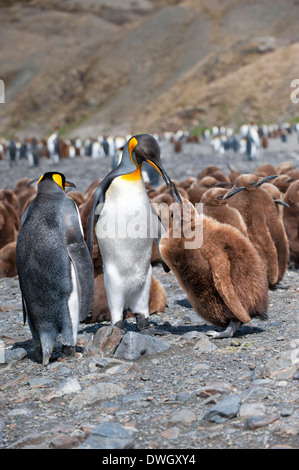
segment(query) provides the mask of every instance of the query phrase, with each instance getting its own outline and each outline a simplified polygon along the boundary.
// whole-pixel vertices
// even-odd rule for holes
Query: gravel
[[[151,324],[165,329],[166,335],[156,339],[162,348],[147,355],[145,347],[137,353],[138,340],[134,350],[137,355],[106,353],[94,339],[101,329],[109,329],[109,323],[80,325],[76,357],[60,360],[60,345],[55,346],[53,357],[48,367],[41,366],[35,360],[28,324],[23,325],[21,299],[17,277],[0,279],[0,345],[5,349],[0,352],[0,447],[4,449],[54,449],[58,448],[85,449],[224,449],[299,448],[299,324],[298,311],[299,273],[288,269],[282,282],[283,286],[269,292],[268,320],[261,322],[256,318],[238,330],[234,338],[214,339],[205,334],[214,328],[196,315],[172,272],[166,274],[160,265],[154,267],[154,274],[164,287],[167,294],[167,305],[165,313],[151,315]],[[250,172],[259,164],[266,162],[279,163],[287,159],[298,164],[299,152],[296,136],[292,137],[284,148],[278,140],[271,140],[269,149],[264,150],[258,161],[249,162],[244,155],[228,154],[223,156],[213,155],[208,144],[184,144],[182,153],[174,153],[170,144],[162,142],[162,156],[166,170],[172,178],[182,179],[190,175],[195,175],[208,164],[217,164],[228,173],[227,163],[244,172]],[[95,179],[105,175],[110,167],[110,159],[95,161],[85,158],[61,161],[59,170],[82,191]],[[0,161],[0,187],[12,188],[17,180],[23,177],[36,178],[53,166],[48,160],[42,160],[38,168],[29,168],[23,163],[10,170],[6,162]],[[130,319],[125,322],[128,330],[124,337],[136,341],[135,322]]]

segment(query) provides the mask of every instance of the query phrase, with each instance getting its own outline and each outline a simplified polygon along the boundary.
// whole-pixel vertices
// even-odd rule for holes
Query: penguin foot
[[[125,324],[124,320],[119,320],[121,321],[116,322],[113,326],[118,328],[122,330],[124,330],[124,322]]]
[[[207,336],[211,336],[215,339],[226,338],[231,338],[235,335],[234,334],[241,325],[242,323],[239,321],[231,321],[226,329],[222,331],[218,332],[213,330],[209,331],[205,334],[209,335]]]
[[[76,346],[74,346],[62,345],[62,357],[64,358],[68,358],[74,356],[76,351]]]
[[[135,314],[137,331],[141,334],[152,336],[157,335],[161,336],[166,334],[166,332],[165,331],[155,327],[151,327],[149,319],[147,318],[142,314]]]

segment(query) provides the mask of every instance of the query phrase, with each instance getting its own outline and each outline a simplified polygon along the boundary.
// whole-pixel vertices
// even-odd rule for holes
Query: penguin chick
[[[275,180],[274,179],[272,184],[278,188],[280,192],[285,193],[292,182],[296,180],[297,179],[292,177],[287,174],[280,174]]]
[[[284,174],[289,172],[291,170],[295,169],[295,168],[292,162],[288,161],[285,161],[278,164],[276,171],[278,175]]]
[[[190,188],[192,184],[196,182],[198,180],[194,177],[188,177],[184,180],[179,182],[179,187],[185,189],[187,192],[189,188]]]
[[[205,176],[205,177],[201,179],[191,186],[189,190],[188,191],[188,198],[193,205],[194,205],[200,202],[202,195],[209,189],[213,187],[221,187],[226,185],[226,183],[224,182],[220,182],[215,178],[211,176]]]
[[[0,278],[11,277],[13,277],[17,275],[16,261],[16,241],[14,241],[7,244],[2,248],[0,250]]]
[[[229,166],[231,165],[227,164],[228,167],[230,171],[229,178],[231,185],[234,185],[236,180],[240,175],[241,173]]]
[[[254,174],[261,177],[264,177],[272,175],[277,174],[277,170],[274,165],[273,165],[269,163],[264,163],[266,164],[261,165],[254,170]]]
[[[221,171],[220,167],[219,167],[216,165],[210,165],[201,170],[200,173],[198,175],[198,180],[202,179],[207,176],[211,176],[212,173],[216,171]]]
[[[111,316],[104,284],[104,278],[103,273],[95,278],[94,291],[93,301],[91,313],[91,317],[88,319],[88,323],[108,321],[111,321]],[[150,290],[149,301],[149,314],[164,312],[166,307],[166,300],[167,300],[165,291],[160,282],[153,276],[152,277],[151,286]],[[134,314],[130,312],[125,316],[133,318]]]
[[[272,197],[265,191],[260,188],[262,184],[275,178],[277,175],[271,175],[264,178],[261,178],[256,175],[248,174],[243,174],[237,180],[234,188],[230,191],[226,197],[230,197],[238,189],[238,193],[231,197],[228,202],[229,206],[236,208],[241,214],[246,224],[248,236],[261,258],[266,268],[268,278],[269,286],[273,287],[278,281],[279,276],[278,257],[274,241],[279,237],[278,232],[281,232],[281,224]],[[240,191],[240,186],[244,189]]]
[[[284,202],[288,204],[289,208],[283,208],[283,220],[285,228],[289,242],[290,256],[290,262],[295,265],[296,270],[299,266],[299,180],[295,180],[289,187],[283,198]]]
[[[169,188],[173,197],[180,202],[180,197],[176,187],[167,174],[160,159],[160,149],[156,140],[150,134],[139,134],[131,137],[125,144],[121,161],[103,180],[95,191],[91,211],[87,222],[88,242],[89,250],[92,254],[94,221],[95,221],[95,232],[103,263],[104,281],[111,317],[112,325],[123,328],[123,312],[129,309],[136,317],[137,330],[145,334],[160,334],[159,330],[150,328],[149,315],[149,298],[152,275],[151,257],[153,241],[159,242],[163,228],[157,216],[153,213],[142,177],[142,163],[145,161],[154,167],[163,178]],[[156,227],[154,236],[149,229]]]
[[[219,169],[210,173],[209,176],[213,177],[220,183],[227,183],[225,184],[228,185],[229,188],[231,186],[231,182],[229,176],[228,176],[220,169]]]
[[[20,226],[20,210],[19,203],[17,197],[12,190],[4,189],[0,191],[0,203],[1,201],[9,212],[14,221],[14,224],[17,231],[19,230]]]
[[[278,270],[279,268],[278,282],[282,280],[284,276],[288,266],[289,258],[289,243],[284,224],[283,219],[283,212],[284,208],[289,209],[289,206],[282,200],[282,195],[277,187],[270,183],[264,183],[261,188],[269,193],[272,198],[275,205],[278,218],[274,217],[272,211],[269,215],[268,224],[276,248],[278,259]]]
[[[17,237],[17,231],[15,225],[15,221],[12,215],[11,214],[2,202],[0,202],[0,249],[6,245],[7,244],[13,241],[16,241]]]
[[[283,207],[285,207],[289,208],[289,206],[283,201],[283,197],[282,193],[276,185],[273,184],[277,180],[273,180],[273,183],[264,183],[262,186],[262,189],[267,191],[271,196],[276,206],[276,209],[281,218],[282,216],[283,218]]]
[[[228,205],[228,198],[224,198],[229,192],[229,190],[222,188],[212,188],[205,192],[200,201],[203,205],[203,211],[204,215],[211,217],[222,223],[225,223],[234,227],[238,229],[243,235],[247,236],[247,228],[243,218],[238,210]]]
[[[97,188],[101,181],[101,178],[98,179],[93,181],[92,181],[85,191],[84,192],[84,199],[87,201],[96,188]]]
[[[36,194],[36,188],[30,185],[36,180],[31,180],[28,178],[23,178],[18,181],[13,189],[13,191],[17,197],[18,198],[20,213],[21,216],[23,213],[23,208],[27,200],[31,198],[32,196]]]
[[[286,172],[290,177],[295,179],[299,179],[299,170],[296,168],[292,169],[291,169]]]
[[[92,206],[95,188],[90,192],[88,197],[84,203],[79,206],[79,212],[81,220],[84,236],[85,241],[87,241],[87,220]],[[102,273],[102,259],[98,247],[95,232],[93,228],[93,240],[92,255],[92,259],[94,267],[94,275],[96,276]]]
[[[72,355],[75,351],[79,322],[88,315],[91,308],[94,284],[93,267],[91,259],[83,237],[83,232],[77,207],[74,201],[65,194],[65,186],[75,186],[66,180],[64,174],[53,172],[48,172],[41,176],[38,182],[38,190],[35,198],[26,210],[22,218],[16,249],[16,261],[22,298],[24,323],[27,317],[33,339],[37,360],[44,365],[48,364],[55,342],[59,340],[62,344],[63,355]]]
[[[78,191],[69,191],[67,195],[72,199],[73,199],[79,208],[85,201],[83,194]]]
[[[257,316],[264,317],[268,306],[268,288],[265,270],[260,258],[250,241],[236,229],[229,225],[220,223],[214,219],[203,214],[199,215],[192,204],[188,200],[183,200],[181,215],[181,220],[174,219],[172,228],[162,238],[160,244],[161,255],[174,274],[185,291],[192,306],[198,314],[211,324],[226,328],[223,332],[212,332],[214,338],[231,337],[241,324],[249,322],[251,318]],[[202,245],[193,249],[188,247],[187,243],[194,240],[196,230],[203,230]],[[173,236],[177,228],[181,229],[181,237]]]

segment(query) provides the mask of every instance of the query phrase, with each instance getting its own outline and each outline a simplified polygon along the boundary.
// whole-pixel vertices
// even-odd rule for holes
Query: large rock
[[[124,335],[122,340],[115,352],[113,357],[120,358],[132,361],[132,360],[136,360],[145,354],[149,355],[153,355],[158,353],[163,352],[170,348],[170,344],[163,340],[150,336],[134,332],[129,332]]]
[[[113,356],[114,353],[123,337],[124,333],[121,329],[111,326],[103,326],[98,330],[94,336],[91,347],[91,350],[96,350],[104,356],[108,357]]]

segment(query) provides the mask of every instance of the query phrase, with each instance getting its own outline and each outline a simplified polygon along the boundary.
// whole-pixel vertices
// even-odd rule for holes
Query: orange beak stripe
[[[160,170],[157,166],[156,164],[149,160],[146,160],[147,162],[148,163],[158,171],[161,176],[162,176],[162,174]]]

